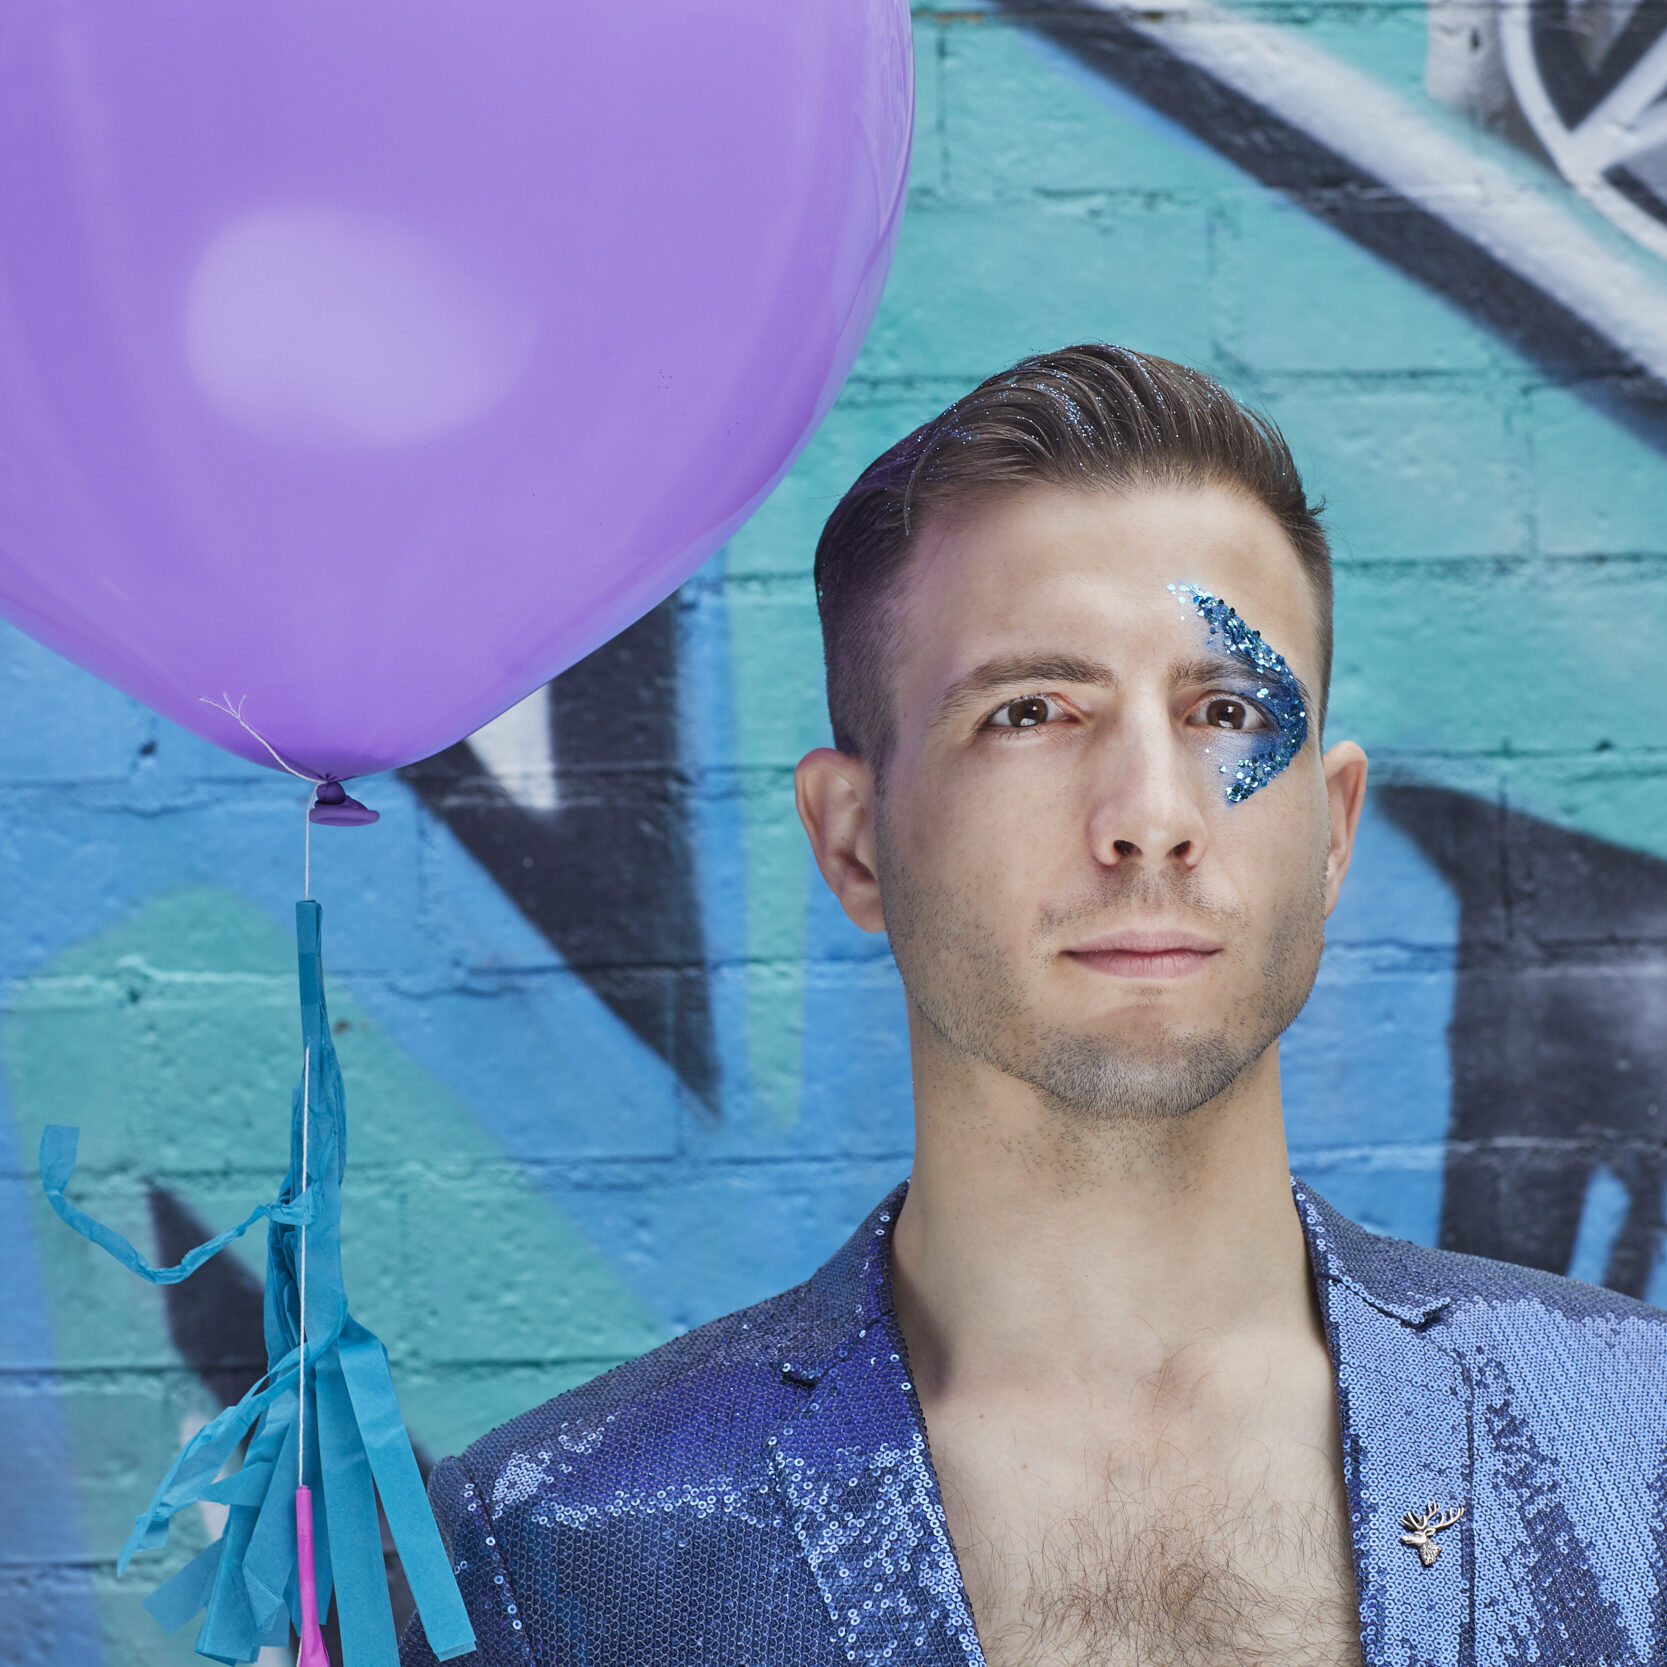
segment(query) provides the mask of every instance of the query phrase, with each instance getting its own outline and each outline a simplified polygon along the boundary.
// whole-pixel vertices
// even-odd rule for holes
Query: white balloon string
[[[278,764],[289,773],[301,779],[311,781],[316,785],[321,785],[323,780],[293,766],[256,730],[242,717],[242,708],[247,697],[243,697],[233,706],[228,693],[224,692],[218,701],[208,697],[199,697],[200,703],[208,704],[231,717],[249,734],[260,743]]]
[[[304,875],[303,896],[304,900],[310,900],[310,844],[311,812],[317,796],[316,782],[308,798],[304,821]]]

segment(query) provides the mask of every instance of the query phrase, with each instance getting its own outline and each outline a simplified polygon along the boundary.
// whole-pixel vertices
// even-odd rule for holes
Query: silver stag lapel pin
[[[1445,1514],[1439,1514],[1435,1502],[1428,1502],[1423,1512],[1410,1511],[1402,1518],[1402,1526],[1406,1531],[1400,1537],[1401,1544],[1415,1550],[1423,1566],[1427,1568],[1434,1565],[1442,1548],[1432,1536],[1458,1522],[1464,1514],[1465,1506],[1460,1506]]]

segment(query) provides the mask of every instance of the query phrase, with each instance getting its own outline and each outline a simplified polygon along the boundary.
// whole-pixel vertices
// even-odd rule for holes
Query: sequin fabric
[[[430,1495],[478,1635],[477,1663],[521,1667],[817,1667],[837,1663],[983,1667],[890,1301],[889,1236],[905,1194],[899,1188],[807,1284],[681,1338],[507,1424],[435,1470]],[[1339,1215],[1301,1183],[1293,1183],[1335,1367],[1366,1667],[1660,1667],[1667,1659],[1667,1314],[1593,1286],[1373,1236]],[[1431,1565],[1403,1542],[1405,1512],[1464,1506]],[[402,1644],[402,1667],[434,1667],[417,1618]]]
[[[1266,713],[1270,728],[1242,733],[1236,754],[1218,767],[1229,779],[1225,795],[1229,803],[1241,803],[1283,771],[1299,752],[1308,734],[1307,712],[1300,684],[1285,659],[1226,602],[1189,584],[1168,586],[1183,604],[1193,607],[1205,622],[1211,639],[1220,638],[1224,652],[1244,666],[1253,686],[1244,692]]]

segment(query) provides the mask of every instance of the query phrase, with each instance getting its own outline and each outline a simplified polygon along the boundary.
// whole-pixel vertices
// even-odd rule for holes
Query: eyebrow
[[[939,699],[932,722],[934,727],[976,700],[1015,686],[1066,683],[1115,689],[1120,681],[1114,669],[1102,662],[1059,654],[1020,654],[994,657],[983,662],[953,682]],[[1230,677],[1254,680],[1255,673],[1239,657],[1229,654],[1210,654],[1170,666],[1171,683],[1208,685]],[[1305,683],[1292,670],[1291,675],[1308,712],[1314,709]]]

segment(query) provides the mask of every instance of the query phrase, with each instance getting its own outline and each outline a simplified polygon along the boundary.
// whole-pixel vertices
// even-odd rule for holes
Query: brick
[[[1462,386],[1408,387],[1340,377],[1268,388],[1264,405],[1288,434],[1310,492],[1327,500],[1327,520],[1341,561],[1522,554],[1529,548],[1520,487],[1522,464],[1510,432],[1508,399],[1497,390]]]
[[[947,194],[964,203],[1042,193],[1123,193],[1142,198],[1242,191],[1242,177],[1216,154],[1133,97],[1082,68],[1045,38],[991,16],[962,15],[944,24],[940,76]]]
[[[1030,353],[1084,340],[1112,340],[1171,357],[1207,364],[1212,358],[1207,267],[1208,217],[1201,207],[1028,202],[988,206],[924,205],[907,220],[886,295],[865,352],[864,367],[870,375],[952,377],[971,385],[1011,361]]]

